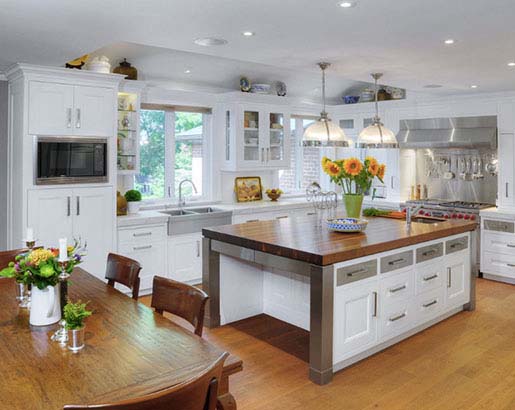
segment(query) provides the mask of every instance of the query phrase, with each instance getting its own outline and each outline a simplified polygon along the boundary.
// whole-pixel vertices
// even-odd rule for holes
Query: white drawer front
[[[483,250],[487,252],[504,253],[502,254],[515,255],[515,235],[511,235],[494,233],[489,231],[483,231]]]
[[[391,277],[385,278],[381,281],[380,292],[380,301],[381,305],[386,307],[402,301],[408,301],[414,294],[414,283],[413,274],[411,270],[397,274]]]
[[[499,253],[487,252],[482,252],[482,270],[486,273],[488,273],[511,278],[515,278],[515,254],[509,255]]]
[[[137,227],[129,229],[122,229],[118,231],[118,236],[119,244],[143,244],[152,242],[165,240],[167,234],[166,229],[166,225],[162,225],[158,226],[147,226]]]
[[[426,322],[436,317],[441,313],[444,308],[445,304],[445,288],[441,287],[424,293],[420,295],[416,298],[415,305],[415,312],[416,320],[421,324]]]
[[[446,276],[446,270],[442,261],[437,261],[437,262],[417,266],[415,274],[416,278],[416,294],[419,295],[425,292],[436,289],[443,288],[444,283]]]
[[[380,300],[381,312],[380,317],[380,337],[382,340],[386,340],[396,336],[397,335],[404,332],[413,325],[415,318],[413,310],[413,304],[411,300],[402,301],[398,303],[388,305],[384,305]]]

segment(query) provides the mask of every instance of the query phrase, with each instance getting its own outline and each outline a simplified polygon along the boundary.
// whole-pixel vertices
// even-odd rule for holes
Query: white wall
[[[6,249],[7,245],[7,178],[8,156],[8,85],[7,81],[0,81],[0,250]]]

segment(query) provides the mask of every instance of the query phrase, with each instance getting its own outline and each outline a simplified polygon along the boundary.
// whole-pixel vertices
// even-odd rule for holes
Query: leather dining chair
[[[115,283],[119,283],[127,287],[132,290],[132,298],[137,300],[139,296],[140,279],[139,274],[142,268],[138,261],[116,254],[110,253],[108,257],[106,273],[105,277],[108,281],[108,285],[113,286],[114,288]]]
[[[29,250],[27,249],[16,249],[14,250],[0,251],[0,270],[6,268],[10,262],[14,261],[15,257],[22,253],[26,252]]]
[[[161,315],[165,311],[174,314],[186,320],[195,327],[195,332],[198,336],[202,336],[205,306],[209,296],[203,291],[193,286],[155,275],[153,282],[153,290],[151,302],[151,306]]]
[[[218,388],[222,373],[223,365],[228,353],[223,353],[212,366],[197,376],[185,382],[163,390],[144,396],[115,403],[90,405],[65,405],[63,410],[84,410],[88,409],[115,410],[215,410],[217,405]]]

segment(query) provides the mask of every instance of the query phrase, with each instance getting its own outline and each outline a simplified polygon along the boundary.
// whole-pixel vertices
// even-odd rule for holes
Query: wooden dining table
[[[132,398],[155,392],[190,379],[212,365],[224,353],[221,349],[156,313],[148,307],[134,300],[80,268],[76,268],[69,281],[68,293],[70,300],[88,302],[88,307],[94,314],[87,319],[85,333],[85,347],[76,354],[49,339],[58,326],[42,327],[29,326],[29,310],[19,308],[15,296],[15,282],[10,279],[0,279],[0,408],[12,410],[60,410],[66,404],[98,404]],[[241,361],[231,359],[225,368],[221,384],[226,391],[221,391],[231,408],[237,408],[228,390],[228,375],[241,370]]]

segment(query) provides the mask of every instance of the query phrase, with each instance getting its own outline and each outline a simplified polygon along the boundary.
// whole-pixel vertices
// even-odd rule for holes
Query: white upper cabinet
[[[112,89],[107,88],[83,86],[74,86],[74,126],[76,135],[91,136],[112,136],[114,127],[115,107]]]
[[[29,90],[29,134],[36,135],[54,135],[103,136],[108,137],[114,135],[116,99],[114,90],[110,88],[71,85],[48,82],[30,81]]]
[[[53,83],[35,81],[31,81],[29,89],[29,134],[38,135],[68,135],[73,133],[72,115],[74,95],[73,86]]]
[[[514,193],[515,185],[515,163],[513,160],[515,152],[515,133],[503,133],[501,132],[498,137],[499,172],[498,181],[498,204],[500,208],[507,208],[511,209],[515,208],[515,197]]]

